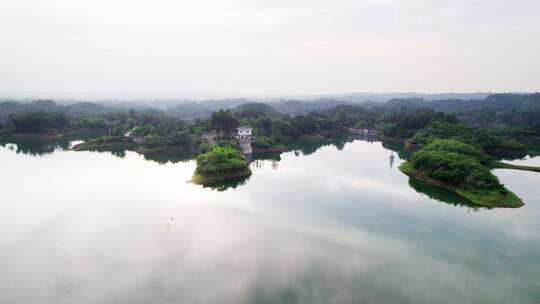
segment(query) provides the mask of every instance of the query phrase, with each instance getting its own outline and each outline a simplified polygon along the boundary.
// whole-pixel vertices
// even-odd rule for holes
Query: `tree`
[[[168,135],[167,141],[167,145],[171,146],[188,145],[190,144],[191,140],[191,135],[186,131],[175,131]]]
[[[164,146],[167,144],[167,140],[165,137],[158,135],[148,135],[144,137],[143,145],[147,147],[152,148]]]
[[[210,120],[211,124],[211,127],[219,130],[226,131],[230,131],[238,127],[239,124],[238,119],[232,116],[230,110],[224,110],[222,109],[217,112],[212,113]]]
[[[24,132],[33,133],[38,133],[53,132],[65,129],[70,126],[70,121],[66,114],[55,112],[35,111],[37,112],[15,114],[10,116],[9,120],[14,129],[15,132],[26,133]]]
[[[341,129],[346,125],[347,121],[347,116],[343,111],[339,111],[334,115],[333,120],[332,120],[335,126],[339,129]]]

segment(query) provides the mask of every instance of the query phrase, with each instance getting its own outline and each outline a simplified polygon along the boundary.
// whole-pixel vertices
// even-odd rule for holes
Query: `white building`
[[[238,132],[238,137],[239,142],[251,142],[252,129],[254,128],[247,126],[241,126],[237,128]]]
[[[239,145],[242,150],[243,154],[248,155],[252,154],[251,138],[252,132],[252,128],[248,126],[241,126],[237,128],[238,132],[238,133],[237,137]]]

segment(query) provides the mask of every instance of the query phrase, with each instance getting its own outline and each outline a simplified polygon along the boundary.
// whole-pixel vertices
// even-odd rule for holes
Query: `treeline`
[[[96,104],[90,103],[79,103],[67,106],[58,105],[54,101],[46,100],[39,100],[29,103],[22,103],[6,102],[0,103],[0,131],[19,133],[62,133],[67,131],[83,129],[109,129],[113,136],[123,134],[128,128],[132,128],[136,122],[144,124],[149,123],[160,123],[164,121],[177,120],[156,109],[138,109],[140,110],[128,109],[110,108]]]
[[[17,114],[10,117],[10,123],[13,127],[13,131],[20,133],[35,133],[52,132],[66,129],[70,123],[68,116],[64,114],[55,112],[36,111],[31,113]]]
[[[31,114],[34,112],[52,112],[65,115],[72,119],[78,119],[87,118],[92,119],[96,117],[113,114],[129,112],[130,108],[120,104],[116,106],[109,106],[102,104],[90,102],[79,102],[67,105],[59,104],[52,100],[35,100],[31,102],[22,102],[8,101],[0,102],[0,125],[7,126],[10,122],[10,117],[21,117],[25,114]],[[156,109],[144,107],[136,107],[136,111],[163,117],[167,116],[163,111]]]
[[[448,114],[441,112],[436,112],[430,109],[412,109],[408,107],[404,107],[398,110],[391,110],[385,113],[378,119],[376,124],[378,128],[380,128],[385,136],[396,138],[408,138],[414,135],[416,131],[423,129],[427,126],[436,122],[444,122],[454,124],[458,122],[457,118],[452,114]]]
[[[429,109],[437,111],[455,114],[459,120],[480,127],[521,127],[537,123],[540,123],[540,93],[535,93],[531,94],[492,94],[481,100],[465,100],[453,99],[435,100],[431,101],[418,98],[402,99],[393,99],[381,105],[384,109],[399,109],[403,107],[407,107],[415,110],[422,109]]]
[[[79,109],[87,108],[94,115],[66,115],[65,106],[59,106],[50,101],[36,101],[26,106],[44,109],[62,109],[62,111],[51,110],[25,111],[10,114],[7,121],[0,129],[22,133],[61,133],[81,129],[104,129],[113,137],[120,137],[129,132],[150,148],[185,145],[194,147],[201,144],[201,134],[206,131],[214,130],[223,135],[223,140],[228,140],[228,135],[241,125],[253,126],[256,146],[266,148],[280,144],[283,139],[345,131],[349,128],[377,128],[383,136],[406,139],[413,136],[417,131],[430,132],[438,124],[444,124],[458,128],[470,128],[465,130],[453,130],[458,133],[467,134],[479,133],[479,141],[494,141],[493,138],[501,138],[517,134],[524,136],[539,135],[540,125],[536,123],[509,129],[482,130],[459,123],[458,116],[453,113],[444,113],[430,108],[403,106],[397,109],[385,106],[376,106],[368,107],[348,104],[335,106],[301,114],[285,114],[264,103],[243,103],[233,109],[221,109],[213,112],[208,119],[183,120],[156,109],[129,109],[100,113],[100,107],[95,108],[88,104],[78,104]],[[489,146],[491,150],[513,148],[508,142],[504,145],[500,142]],[[527,102],[537,102],[532,93]],[[460,138],[464,143],[471,144],[471,140]],[[534,113],[528,118],[532,121],[537,119]],[[495,97],[488,98],[497,100],[508,97]],[[449,128],[441,128],[447,131],[453,129]],[[6,103],[0,103],[5,109]],[[526,97],[511,97],[519,99]],[[411,139],[410,144],[416,143]]]
[[[213,113],[210,118],[207,128],[222,131],[231,131],[240,125],[245,125],[253,127],[255,136],[262,136],[271,137],[275,139],[283,137],[297,137],[301,135],[309,135],[320,134],[326,132],[343,131],[350,127],[374,127],[381,113],[368,110],[359,106],[341,105],[324,110],[318,111],[313,111],[305,114],[293,115],[284,115],[272,109],[266,104],[251,103],[239,107],[233,110],[221,110]]]
[[[116,112],[125,112],[132,108],[141,111],[152,112],[158,116],[173,116],[186,121],[204,120],[210,118],[211,114],[222,109],[240,112],[238,116],[255,118],[260,116],[303,115],[313,112],[324,112],[340,106],[360,107],[376,113],[398,111],[403,108],[409,108],[413,110],[427,109],[435,111],[455,114],[459,120],[481,126],[491,127],[502,126],[523,126],[529,124],[540,123],[540,92],[531,94],[492,94],[482,99],[444,99],[438,98],[445,96],[461,96],[459,95],[442,95],[437,98],[433,95],[425,95],[429,100],[416,97],[396,99],[392,99],[386,102],[355,101],[324,98],[310,101],[290,100],[271,101],[263,103],[258,103],[245,99],[229,99],[195,102],[167,101],[166,106],[161,102],[156,102],[153,109],[144,104],[135,102],[102,103],[90,102],[78,102],[67,105],[62,105],[50,100],[36,100],[32,102],[20,102],[10,101],[0,102],[0,124],[6,124],[11,114],[39,111],[58,112],[74,117],[89,117]],[[389,99],[396,94],[388,94]],[[417,94],[411,96],[423,96]]]

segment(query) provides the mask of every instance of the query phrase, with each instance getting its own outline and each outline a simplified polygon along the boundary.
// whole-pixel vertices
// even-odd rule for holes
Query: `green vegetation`
[[[134,149],[138,146],[136,143],[132,142],[125,138],[120,136],[112,136],[109,135],[96,138],[74,146],[72,150],[79,151],[98,151],[121,150],[127,150]]]
[[[68,128],[70,124],[69,119],[65,114],[54,112],[37,111],[37,112],[15,114],[10,117],[10,120],[14,133],[41,133],[54,134],[59,132]]]
[[[243,177],[251,175],[251,171],[248,164],[239,151],[231,147],[224,147],[214,146],[207,152],[202,154],[197,157],[197,167],[191,181],[194,183],[206,185],[233,178]]]
[[[287,151],[287,149],[284,145],[280,144],[275,140],[271,137],[259,136],[255,136],[253,142],[253,147],[255,152],[265,152],[269,153],[276,152],[282,152]]]
[[[418,98],[402,99],[396,99],[386,102],[383,106],[388,110],[401,108],[405,106],[415,110],[423,109],[427,109],[455,114],[460,121],[464,122],[476,127],[490,128],[505,127],[527,127],[536,123],[540,123],[540,93],[535,93],[531,94],[493,94],[488,96],[482,100],[466,100],[452,99],[426,100]]]
[[[489,154],[495,155],[501,152],[525,152],[525,146],[507,138],[501,136],[489,130],[475,128],[461,123],[454,124],[445,122],[436,122],[429,125],[425,128],[415,133],[415,135],[407,141],[407,147],[411,149],[418,149],[431,142],[438,139],[453,139],[475,147]]]
[[[519,207],[524,204],[517,196],[504,187],[485,165],[489,158],[483,155],[477,147],[453,139],[435,139],[419,150],[413,153],[409,160],[400,166],[400,170],[410,176],[430,184],[452,190],[477,205],[489,207]]]
[[[435,112],[432,110],[412,110],[406,107],[397,111],[393,110],[382,115],[377,122],[378,127],[382,130],[382,134],[387,137],[396,138],[403,138],[403,139],[411,137],[416,131],[423,129],[427,126],[437,122],[441,122],[450,124],[454,124],[458,122],[455,116],[450,114],[446,114],[441,112]]]

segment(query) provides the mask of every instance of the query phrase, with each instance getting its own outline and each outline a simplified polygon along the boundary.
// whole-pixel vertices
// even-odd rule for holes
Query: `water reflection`
[[[203,186],[203,188],[207,188],[218,191],[218,192],[222,192],[226,191],[230,189],[235,189],[246,184],[249,180],[251,176],[246,176],[248,177],[240,177],[218,182]]]
[[[103,135],[103,131],[83,131],[85,132],[80,132],[69,135],[56,138],[54,137],[30,137],[6,135],[0,136],[0,146],[7,147],[13,150],[18,154],[34,156],[42,156],[56,152],[54,151],[68,150],[72,147],[72,143],[76,141],[86,140]]]
[[[536,166],[540,167],[540,156],[533,156],[529,155],[527,156],[522,158],[516,159],[506,159],[502,160],[504,161],[511,164],[526,166]]]
[[[476,212],[481,209],[491,209],[491,208],[479,206],[471,202],[465,198],[459,195],[452,191],[442,188],[426,184],[413,178],[409,178],[409,186],[413,189],[419,193],[426,195],[431,199],[448,204],[455,206],[466,207],[470,210]]]
[[[377,142],[372,139],[366,140],[344,134],[338,134],[322,139],[302,139],[286,141],[286,144],[295,157],[312,155],[324,147],[333,147],[342,152],[346,145],[355,141],[362,141],[371,144],[376,143],[390,151],[388,162],[391,170],[394,166],[396,154],[401,161],[412,153],[404,148],[404,143],[399,141]],[[34,156],[39,156],[70,149],[74,142],[93,138],[101,133],[87,132],[57,139],[37,140],[25,140],[10,138],[0,138],[0,145],[19,154]],[[425,184],[413,179],[409,179],[408,185],[417,192],[425,195],[434,200],[456,206],[464,206],[473,211],[477,211],[482,208],[473,204],[462,197],[450,191]],[[264,153],[252,155],[248,158],[251,168],[256,176],[258,170],[269,168],[273,170],[278,170],[282,153]],[[158,153],[156,154],[145,154],[143,159],[163,165],[192,161],[197,156],[191,153]],[[205,187],[220,192],[236,189],[245,185],[250,181],[250,177],[243,177],[213,184]],[[122,149],[112,149],[96,152],[110,154],[119,158],[125,158],[128,150]],[[511,163],[526,165],[536,165],[539,158],[528,157],[510,162]]]
[[[336,147],[340,151],[344,149],[345,145],[354,141],[355,139],[346,134],[335,134],[331,136],[323,139],[293,139],[284,141],[284,145],[288,147],[288,149],[295,152],[295,155],[299,155],[300,151],[304,155],[310,155],[314,153],[323,147],[328,146],[332,146]]]
[[[197,156],[191,153],[172,153],[174,154],[166,153],[157,153],[155,154],[145,154],[144,157],[145,160],[153,161],[163,165],[169,163],[173,164],[181,162],[186,162],[192,160]]]
[[[66,150],[70,148],[70,144],[71,140],[65,138],[57,140],[43,140],[39,141],[31,140],[17,140],[2,138],[4,139],[0,139],[0,145],[14,151],[18,154],[28,155],[33,156],[40,156],[53,153],[58,150]]]
[[[405,146],[403,141],[391,140],[387,141],[382,141],[382,145],[385,149],[390,150],[396,153],[400,159],[406,159],[410,156],[412,152],[405,149]]]
[[[502,182],[530,203],[519,209],[479,209],[475,212],[434,201],[443,197],[415,185],[397,169],[402,159],[395,157],[392,169],[388,168],[390,151],[377,142],[353,141],[339,146],[325,145],[308,155],[291,151],[280,155],[278,159],[261,159],[249,180],[230,191],[220,191],[185,183],[196,169],[193,161],[160,164],[128,150],[122,160],[107,153],[57,151],[46,158],[24,156],[0,147],[2,199],[0,218],[0,298],[2,303],[288,303],[324,304],[359,303],[536,303],[540,295],[540,236],[540,201],[539,174],[496,169]],[[272,161],[280,162],[277,170],[270,165]]]

